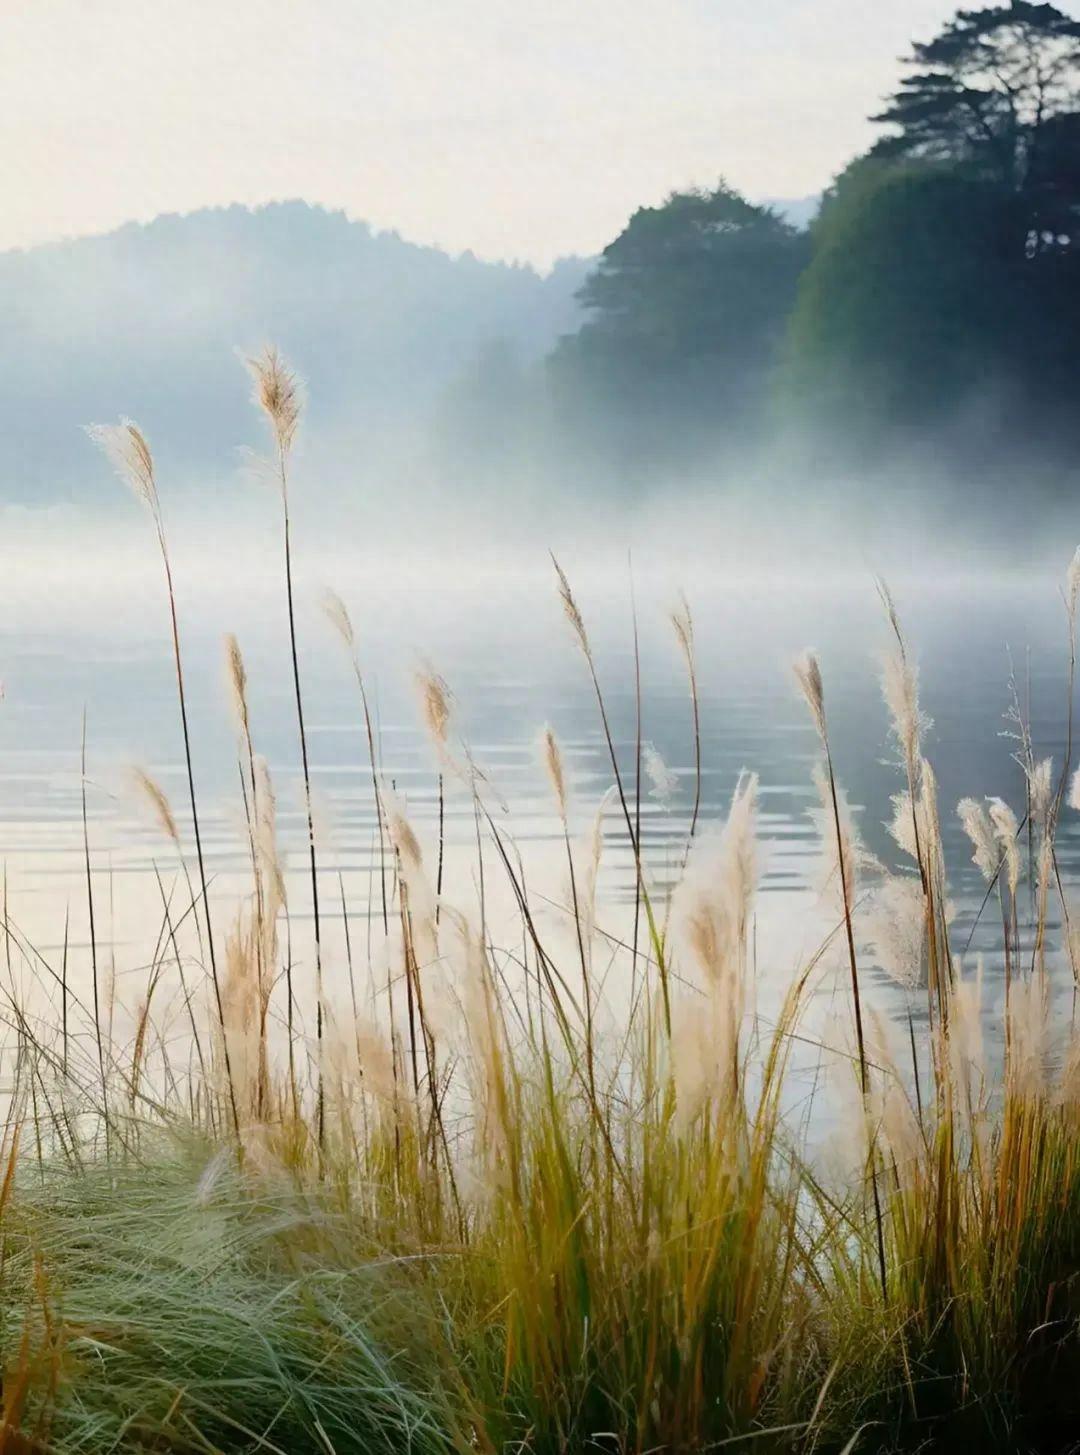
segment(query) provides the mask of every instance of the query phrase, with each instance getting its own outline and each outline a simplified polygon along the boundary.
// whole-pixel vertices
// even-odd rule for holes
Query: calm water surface
[[[12,920],[46,957],[61,954],[66,920],[70,955],[84,953],[88,935],[79,759],[85,711],[88,828],[98,914],[120,976],[140,973],[162,917],[157,874],[172,882],[176,859],[130,783],[131,764],[145,767],[164,787],[186,832],[185,791],[164,603],[152,560],[135,570],[102,561],[96,590],[66,576],[61,563],[28,591],[20,578],[8,584],[0,633],[0,835]],[[354,613],[364,671],[376,710],[384,773],[407,805],[434,863],[439,769],[422,725],[413,673],[427,663],[444,676],[453,691],[458,729],[508,810],[506,823],[528,864],[539,863],[557,897],[561,832],[537,751],[538,733],[549,722],[561,741],[572,779],[574,829],[584,834],[613,776],[590,683],[540,551],[520,569],[445,570],[334,559],[333,583]],[[877,659],[889,638],[869,572],[835,582],[731,580],[689,570],[684,581],[694,613],[701,694],[703,822],[719,819],[744,768],[760,774],[763,874],[759,921],[773,953],[794,958],[810,944],[798,915],[814,902],[818,848],[811,817],[816,741],[790,674],[790,660],[808,644],[821,654],[836,766],[869,847],[890,864],[900,861],[883,827],[901,782],[880,694]],[[1031,721],[1036,753],[1062,764],[1066,727],[1066,629],[1055,579],[893,583],[920,667],[924,708],[934,721],[926,743],[939,780],[959,944],[967,940],[984,888],[952,810],[960,796],[998,794],[1022,814],[1024,790],[1009,734],[1010,674]],[[198,785],[214,898],[223,904],[245,893],[247,866],[235,742],[223,667],[222,632],[234,629],[245,654],[257,748],[267,756],[278,788],[281,836],[290,864],[290,914],[298,928],[310,911],[298,746],[283,606],[277,574],[238,578],[226,557],[200,573],[197,588],[181,598]],[[314,780],[324,899],[340,922],[342,898],[362,926],[372,885],[376,831],[366,746],[349,662],[317,606],[318,578],[301,574],[301,660]],[[685,670],[668,617],[675,590],[641,568],[635,583],[642,691],[642,732],[675,777],[669,802],[642,785],[643,844],[654,876],[664,882],[682,855],[694,793],[693,739]],[[621,762],[632,782],[636,725],[634,623],[627,572],[576,576]],[[450,782],[446,796],[447,897],[475,894],[474,819],[468,795]],[[616,918],[633,895],[632,865],[617,805],[606,814],[600,898]],[[1080,879],[1080,816],[1067,812],[1059,841],[1064,880]],[[972,950],[995,947],[994,915],[988,913],[973,935]]]

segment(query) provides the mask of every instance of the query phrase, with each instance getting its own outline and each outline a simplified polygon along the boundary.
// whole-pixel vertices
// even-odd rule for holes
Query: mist
[[[208,578],[222,559],[259,573],[274,496],[258,478],[262,439],[243,359],[273,341],[303,380],[306,399],[293,508],[312,558],[341,555],[408,574],[494,573],[546,568],[548,550],[667,571],[675,577],[754,571],[928,573],[986,568],[1019,570],[1056,556],[1071,531],[1072,429],[1065,410],[1023,410],[999,355],[923,419],[886,414],[868,390],[843,378],[842,358],[814,370],[818,405],[782,392],[786,321],[813,247],[805,226],[721,194],[684,194],[676,207],[642,210],[604,259],[569,259],[547,272],[452,257],[303,204],[213,210],[0,257],[9,345],[0,374],[0,458],[5,536],[19,545],[14,577],[30,589],[58,574],[92,592],[97,562],[139,558],[133,509],[84,435],[87,424],[132,416],[153,444],[171,526]],[[712,291],[717,343],[702,354],[695,302],[673,295],[670,325],[686,334],[681,355],[648,334],[667,287],[661,253],[604,320],[621,254],[639,229],[682,226],[679,210],[716,208],[735,210],[741,230],[733,257],[704,252],[687,278]],[[778,257],[788,301],[778,298],[767,258]],[[804,225],[808,208],[788,212]]]

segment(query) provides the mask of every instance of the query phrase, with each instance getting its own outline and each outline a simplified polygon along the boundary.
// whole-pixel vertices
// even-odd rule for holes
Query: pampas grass
[[[840,912],[847,944],[862,1097],[866,1104],[870,1095],[870,1081],[854,926],[855,896],[860,847],[845,799],[836,781],[829,742],[822,674],[816,656],[807,650],[796,660],[793,670],[806,702],[822,748],[825,764],[815,769],[815,779],[822,803],[826,842],[831,844],[828,860],[828,877],[835,876],[839,894]],[[878,1180],[876,1147],[871,1136],[868,1159],[877,1238],[880,1281],[883,1300],[889,1296],[882,1213]]]
[[[630,786],[611,730],[598,660],[569,577],[556,565],[556,591],[592,690],[613,788],[583,802],[552,728],[539,736],[569,884],[564,902],[536,891],[461,730],[447,684],[429,670],[417,682],[435,770],[471,795],[477,838],[443,886],[437,850],[383,772],[353,620],[338,597],[325,604],[360,693],[358,748],[379,835],[380,889],[372,882],[367,953],[352,944],[341,877],[350,997],[330,1015],[293,594],[287,471],[302,416],[297,381],[272,350],[251,366],[282,484],[290,663],[307,803],[313,927],[306,933],[289,919],[273,792],[239,643],[225,644],[251,875],[230,920],[209,916],[206,874],[184,904],[183,830],[157,782],[137,774],[137,792],[179,863],[172,887],[158,875],[163,924],[128,1033],[108,1012],[92,923],[93,1006],[9,927],[7,951],[62,993],[61,1027],[22,1003],[9,973],[1,1013],[13,1036],[13,1082],[0,1149],[2,1449],[29,1450],[536,1455],[746,1449],[814,1455],[937,1448],[1060,1451],[1074,1435],[1080,1255],[1080,1050],[1072,1029],[1053,1020],[1050,894],[1060,881],[1054,843],[1067,803],[1050,762],[1025,751],[1027,822],[998,796],[956,806],[987,893],[1000,891],[1001,947],[980,963],[953,951],[950,889],[929,725],[897,606],[885,588],[883,691],[899,772],[888,865],[865,852],[833,764],[823,668],[811,653],[795,664],[816,748],[825,925],[820,943],[760,998],[753,942],[759,867],[756,776],[744,773],[717,823],[701,807],[702,749],[694,622],[684,602],[672,618],[693,721],[694,793],[685,860],[670,890],[652,884],[639,830],[642,762],[661,804],[679,788],[640,740]],[[200,844],[176,612],[152,457],[140,433],[127,425],[98,438],[154,519],[165,564],[195,841]],[[624,937],[600,886],[609,805],[628,836],[648,937]],[[1031,953],[1019,954],[1020,837],[1033,831]],[[314,955],[315,1048],[309,1053],[293,968]],[[874,986],[891,979],[907,1012],[898,1054]],[[490,915],[488,875],[504,877],[509,909]],[[1000,1039],[989,1016],[996,979],[1007,985]],[[84,815],[88,915],[96,916],[91,841]],[[1080,576],[1075,562],[1063,593],[1072,634]],[[823,1012],[835,987],[851,990],[834,1020]],[[824,1149],[805,1130],[819,1117],[830,1133]],[[209,1015],[200,993],[205,951]]]
[[[220,1031],[224,1032],[224,1014],[196,792],[178,615],[171,562],[157,487],[153,456],[145,437],[133,422],[125,420],[118,425],[97,425],[89,427],[90,436],[102,449],[122,479],[149,511],[154,527],[166,583],[178,702],[203,911],[211,974]],[[225,1066],[234,1131],[239,1135],[239,1118],[226,1046]],[[88,861],[87,872],[92,944],[96,944]]]
[[[275,347],[267,347],[260,356],[246,361],[254,386],[254,401],[266,419],[275,448],[274,466],[281,493],[284,567],[291,664],[307,816],[310,881],[314,935],[316,1021],[317,1137],[320,1150],[325,1150],[325,1093],[322,1064],[325,1009],[323,977],[323,957],[315,826],[296,627],[289,499],[289,467],[302,413],[302,391],[299,381]]]

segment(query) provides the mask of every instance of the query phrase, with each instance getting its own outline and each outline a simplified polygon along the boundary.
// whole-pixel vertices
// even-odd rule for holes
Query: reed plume
[[[133,421],[125,419],[116,425],[92,425],[88,429],[89,438],[102,449],[121,481],[131,489],[136,498],[148,508],[157,525],[160,521],[160,508],[152,454],[145,437]]]
[[[302,391],[296,375],[287,368],[278,350],[269,345],[260,356],[246,360],[254,386],[254,399],[267,421],[276,451],[275,467],[281,494],[286,597],[293,682],[305,795],[314,937],[316,994],[317,1136],[320,1149],[325,1151],[325,1091],[322,1066],[324,1019],[323,957],[315,829],[308,749],[299,664],[294,595],[289,498],[289,465],[302,414]]]
[[[826,726],[823,682],[817,656],[812,652],[807,650],[798,656],[793,664],[793,673],[805,699],[814,726],[820,738],[826,740]]]
[[[379,845],[379,871],[382,917],[384,934],[389,933],[389,917],[386,881],[386,854],[384,814],[380,790],[375,732],[364,677],[361,670],[355,631],[351,617],[342,599],[334,591],[326,590],[323,599],[324,613],[348,651],[360,697],[365,730]]]
[[[246,667],[234,638],[226,641],[226,664],[240,740],[255,895],[223,939],[216,1063],[183,1068],[150,998],[183,918],[206,906],[206,887],[179,919],[159,877],[163,920],[131,1038],[98,961],[106,901],[91,859],[84,738],[83,822],[96,1046],[68,1034],[67,932],[61,972],[20,937],[5,898],[1,1025],[10,1026],[15,1064],[0,1163],[5,1282],[16,1323],[4,1351],[2,1440],[17,1449],[230,1448],[256,1436],[283,1450],[573,1450],[603,1438],[622,1451],[715,1449],[763,1439],[778,1451],[851,1450],[871,1428],[891,1447],[946,1443],[955,1428],[1008,1450],[1042,1440],[1045,1389],[1059,1387],[1077,1317],[1079,1038],[1050,1012],[1057,968],[1048,953],[1056,810],[1050,759],[1037,760],[1017,705],[1032,852],[1032,971],[1009,993],[1024,821],[1001,800],[963,799],[957,809],[982,880],[1012,899],[1013,928],[1005,927],[1005,1074],[990,1087],[983,968],[951,959],[945,850],[915,666],[888,591],[881,591],[894,638],[881,683],[907,785],[894,799],[890,833],[912,864],[890,873],[868,856],[833,768],[821,668],[807,655],[796,670],[819,744],[820,833],[848,953],[854,1002],[861,1171],[854,1186],[817,1162],[787,1060],[821,1044],[800,1021],[803,990],[835,936],[805,959],[778,1012],[754,1013],[757,779],[741,775],[722,827],[697,826],[655,950],[674,989],[674,1025],[627,967],[639,959],[618,894],[603,934],[596,925],[607,794],[572,847],[571,773],[551,728],[540,748],[566,844],[584,1000],[575,997],[572,942],[555,949],[539,935],[523,857],[478,800],[475,868],[483,884],[482,814],[506,870],[513,901],[474,926],[429,884],[424,847],[378,761],[364,701],[377,811],[391,838],[401,932],[371,953],[371,1018],[327,1019],[315,1085],[298,1084],[293,1063],[293,937],[285,897],[270,770],[254,749]],[[301,416],[297,387],[274,354],[255,373],[279,462],[291,452]],[[915,1105],[864,974],[869,958],[907,997]],[[422,713],[441,762],[453,762],[452,699],[433,673],[421,681]],[[115,439],[126,480],[161,525],[151,456],[140,434]],[[562,606],[587,662],[624,812],[617,754],[583,617],[560,570]],[[279,968],[288,984],[288,1085],[270,1057],[267,999]],[[63,1055],[16,990],[21,969],[36,988],[60,983]],[[670,773],[643,743],[634,641],[635,749],[661,804],[670,793]],[[243,1163],[217,1152],[224,1062]],[[144,774],[138,790],[171,843],[183,838],[164,792]],[[920,1077],[911,998],[927,983],[931,1056]],[[639,770],[628,821],[639,888],[644,884]],[[345,606],[333,599],[326,612],[355,662],[358,642]],[[690,671],[698,748],[692,624],[687,610],[674,623]],[[519,975],[543,997],[539,1037],[518,998]],[[437,1000],[443,982],[463,1014],[444,1038]],[[1071,632],[1080,600],[1080,553],[1064,583]],[[303,719],[294,631],[290,638],[302,745]],[[409,998],[408,1045],[394,1006]],[[548,1006],[562,1039],[547,1043]]]
[[[696,832],[700,810],[702,786],[702,753],[699,694],[693,620],[687,597],[683,595],[670,617],[679,647],[686,665],[691,702],[694,751],[695,790],[688,836],[687,854]],[[684,853],[684,867],[687,858]]]
[[[90,437],[104,452],[122,479],[149,510],[157,538],[166,582],[176,680],[191,812],[212,982],[218,1019],[222,1032],[227,1088],[235,1133],[239,1136],[239,1119],[227,1045],[224,1036],[224,1012],[219,978],[194,774],[178,617],[171,563],[160,505],[152,453],[144,435],[132,421],[123,421],[118,425],[94,425],[89,430]]]
[[[1052,758],[1048,757],[1035,763],[1029,768],[1025,768],[1028,783],[1029,811],[1035,824],[1046,830],[1050,828],[1054,793],[1052,782],[1053,764]]]
[[[586,627],[565,572],[553,554],[551,558],[556,572],[559,596],[566,616],[581,649],[593,689],[622,814],[633,855],[636,875],[635,905],[644,906],[650,939],[658,972],[665,1028],[670,1036],[671,1024],[671,1003],[668,970],[664,953],[663,938],[645,880],[637,818],[628,801],[608,713]]]
[[[746,973],[747,939],[758,877],[756,831],[758,779],[756,774],[743,774],[735,787],[729,812],[721,828],[701,838],[696,845],[685,874],[674,891],[672,911],[672,933],[682,940],[708,983],[716,985],[730,978],[740,982]]]
[[[180,846],[180,836],[171,805],[163,789],[142,767],[134,767],[131,771],[133,783],[137,792],[149,808],[161,831],[179,850]]]
[[[1002,853],[995,829],[986,811],[978,801],[970,797],[960,800],[957,806],[957,813],[964,831],[973,847],[973,861],[980,871],[987,883],[992,883],[1002,867]]]
[[[729,1116],[739,1100],[741,1085],[740,1035],[745,1009],[748,964],[747,941],[757,885],[756,815],[758,782],[756,775],[743,774],[736,786],[729,813],[722,827],[697,837],[686,871],[672,898],[670,934],[697,972],[704,991],[704,1006],[698,998],[680,1003],[672,1049],[672,1063],[679,1127],[684,1130],[711,1104],[719,1099]]]
[[[989,815],[996,839],[1004,859],[1010,899],[1015,900],[1022,872],[1019,844],[1020,826],[1016,813],[1001,799],[996,797],[989,800]]]
[[[924,898],[919,880],[909,875],[888,874],[872,892],[867,903],[862,923],[868,949],[888,977],[905,991],[911,992],[922,984],[926,971],[926,931]]]
[[[861,1092],[865,1103],[870,1093],[870,1084],[853,922],[857,840],[854,834],[846,804],[838,788],[833,767],[828,735],[823,681],[818,660],[812,652],[806,651],[795,660],[793,671],[806,702],[823,751],[824,769],[819,768],[816,775],[834,851],[851,978]],[[883,1226],[876,1166],[877,1154],[871,1137],[870,1150],[870,1173],[875,1215],[880,1282],[883,1301],[888,1298],[888,1289]]]
[[[541,736],[541,751],[542,759],[555,800],[560,819],[565,829],[568,816],[568,795],[566,777],[562,753],[553,729],[549,725],[543,729]]]
[[[239,729],[246,746],[251,743],[251,731],[250,714],[247,697],[247,674],[238,640],[234,634],[228,633],[225,638],[225,653],[227,676],[230,693],[230,698]]]
[[[283,862],[280,853],[277,839],[276,816],[276,796],[268,763],[263,756],[256,754],[254,761],[254,768],[256,816],[256,843],[259,861],[265,880],[273,890],[273,898],[279,906],[284,907],[287,901]]]
[[[287,459],[293,447],[302,414],[302,391],[298,378],[286,365],[276,346],[267,346],[260,356],[248,358],[246,362],[253,381],[255,402],[267,418],[280,460]],[[282,480],[284,494],[286,481]]]
[[[644,761],[646,773],[650,783],[650,796],[656,800],[661,807],[668,808],[673,799],[678,783],[677,775],[670,769],[657,749],[651,742],[644,745]]]
[[[430,738],[443,761],[452,761],[449,751],[449,732],[452,714],[451,698],[449,688],[444,679],[432,670],[428,669],[417,673],[415,679],[419,693],[424,721]]]

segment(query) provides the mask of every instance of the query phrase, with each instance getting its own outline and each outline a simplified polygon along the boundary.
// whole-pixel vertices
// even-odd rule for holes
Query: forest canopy
[[[765,431],[808,429],[842,436],[853,454],[932,428],[950,428],[960,454],[994,450],[996,438],[1047,440],[1068,453],[1076,447],[1080,361],[1080,24],[1051,4],[1016,4],[958,11],[934,37],[914,42],[898,86],[872,118],[879,138],[835,179],[807,233],[770,208],[753,204],[722,181],[712,190],[674,191],[661,206],[640,208],[601,256],[577,295],[585,317],[578,331],[563,338],[547,362],[541,389],[553,436],[621,472],[643,473],[731,451]]]

